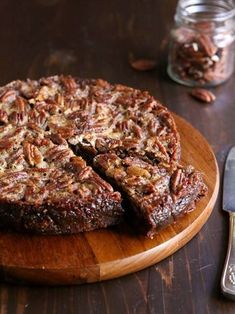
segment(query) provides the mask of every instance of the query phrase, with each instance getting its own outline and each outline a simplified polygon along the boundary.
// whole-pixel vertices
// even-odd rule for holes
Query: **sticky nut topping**
[[[33,194],[37,195],[37,201],[39,202],[48,197],[52,197],[54,189],[60,193],[72,193],[86,198],[90,195],[89,188],[95,193],[101,193],[101,191],[112,191],[112,187],[97,176],[91,168],[87,167],[85,162],[74,154],[74,148],[78,147],[92,155],[110,151],[122,157],[139,154],[155,163],[166,161],[177,162],[179,158],[180,146],[178,133],[173,119],[167,109],[146,92],[141,91],[121,85],[112,85],[103,80],[82,80],[73,78],[69,76],[55,76],[38,80],[16,81],[0,88],[0,143],[1,159],[0,163],[1,189],[2,198],[11,196],[15,188],[16,193],[14,199],[25,201],[33,201]],[[128,166],[128,175],[140,178],[137,180],[148,180],[151,176],[148,170],[141,166],[132,164]],[[115,177],[120,177],[124,174],[123,170],[115,168]],[[19,180],[10,180],[11,175],[18,177],[24,176]],[[148,141],[152,137],[155,141]],[[58,174],[57,180],[53,178]]]

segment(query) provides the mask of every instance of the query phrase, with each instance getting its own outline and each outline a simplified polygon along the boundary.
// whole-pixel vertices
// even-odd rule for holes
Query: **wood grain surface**
[[[17,280],[34,283],[59,285],[84,283],[116,278],[145,268],[162,260],[182,247],[199,231],[208,218],[214,206],[217,197],[219,185],[219,175],[217,163],[209,145],[201,134],[180,117],[174,116],[181,136],[182,148],[182,164],[190,164],[205,174],[205,181],[208,187],[208,195],[197,204],[196,210],[180,218],[176,222],[163,229],[152,239],[139,235],[129,226],[124,224],[112,228],[100,230],[69,236],[46,236],[26,235],[14,233],[0,233],[0,258],[1,278],[8,280]]]
[[[148,91],[175,112],[187,120],[205,136],[215,152],[222,178],[225,158],[230,147],[235,144],[235,74],[227,83],[212,89],[217,98],[212,105],[204,105],[189,97],[190,89],[176,84],[167,77],[166,72],[168,35],[172,25],[177,0],[60,0],[0,0],[1,19],[0,36],[0,85],[4,84],[17,78],[37,78],[43,75],[66,73],[83,77],[102,77],[114,83],[118,82]],[[210,218],[198,234],[188,244],[166,259],[144,270],[116,279],[84,285],[59,287],[43,287],[0,283],[0,314],[9,314],[65,314],[69,313],[94,314],[163,314],[235,314],[235,303],[224,298],[220,292],[220,279],[227,248],[228,234],[228,217],[221,209],[221,188],[219,196]],[[131,54],[137,57],[150,57],[157,60],[157,70],[146,72],[137,72],[130,67],[128,61]]]

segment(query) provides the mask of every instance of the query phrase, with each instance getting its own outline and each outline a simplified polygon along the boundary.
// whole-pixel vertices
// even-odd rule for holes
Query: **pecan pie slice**
[[[61,168],[54,167],[46,168],[27,167],[18,171],[8,169],[0,173],[0,191],[1,195],[0,204],[0,227],[10,227],[20,231],[33,231],[38,233],[57,234],[75,233],[105,227],[119,223],[123,215],[123,210],[121,206],[121,197],[118,192],[114,192],[112,187],[95,173],[92,168],[87,166],[84,160],[80,157],[73,156],[67,159]]]
[[[195,208],[195,203],[206,193],[207,189],[203,182],[201,173],[195,171],[192,166],[185,167],[179,166],[174,166],[164,163],[154,166],[136,157],[127,157],[123,159],[112,153],[97,155],[94,160],[94,165],[104,173],[106,177],[116,184],[126,196],[132,209],[131,218],[136,221],[148,236],[151,237],[158,231],[159,227],[175,220],[178,215],[191,211]]]

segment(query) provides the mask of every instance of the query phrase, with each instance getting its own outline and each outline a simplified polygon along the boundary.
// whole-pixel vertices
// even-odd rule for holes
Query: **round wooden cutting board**
[[[104,280],[117,277],[140,270],[160,261],[178,250],[197,234],[210,215],[217,197],[219,185],[219,174],[216,159],[209,145],[202,135],[183,119],[174,115],[181,136],[182,154],[182,164],[191,164],[205,174],[205,181],[209,189],[208,195],[199,202],[196,209],[183,217],[179,218],[177,222],[161,230],[157,236],[152,240],[137,234],[126,224],[103,230],[99,230],[71,236],[49,236],[27,235],[12,233],[0,233],[0,279],[5,280],[14,280],[45,284],[74,284]]]

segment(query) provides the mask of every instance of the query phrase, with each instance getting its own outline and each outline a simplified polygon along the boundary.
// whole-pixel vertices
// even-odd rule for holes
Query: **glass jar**
[[[224,82],[230,77],[234,69],[234,50],[235,28],[235,1],[231,0],[179,0],[175,16],[175,26],[171,33],[168,64],[168,73],[171,78],[177,82],[189,86],[214,86]]]

